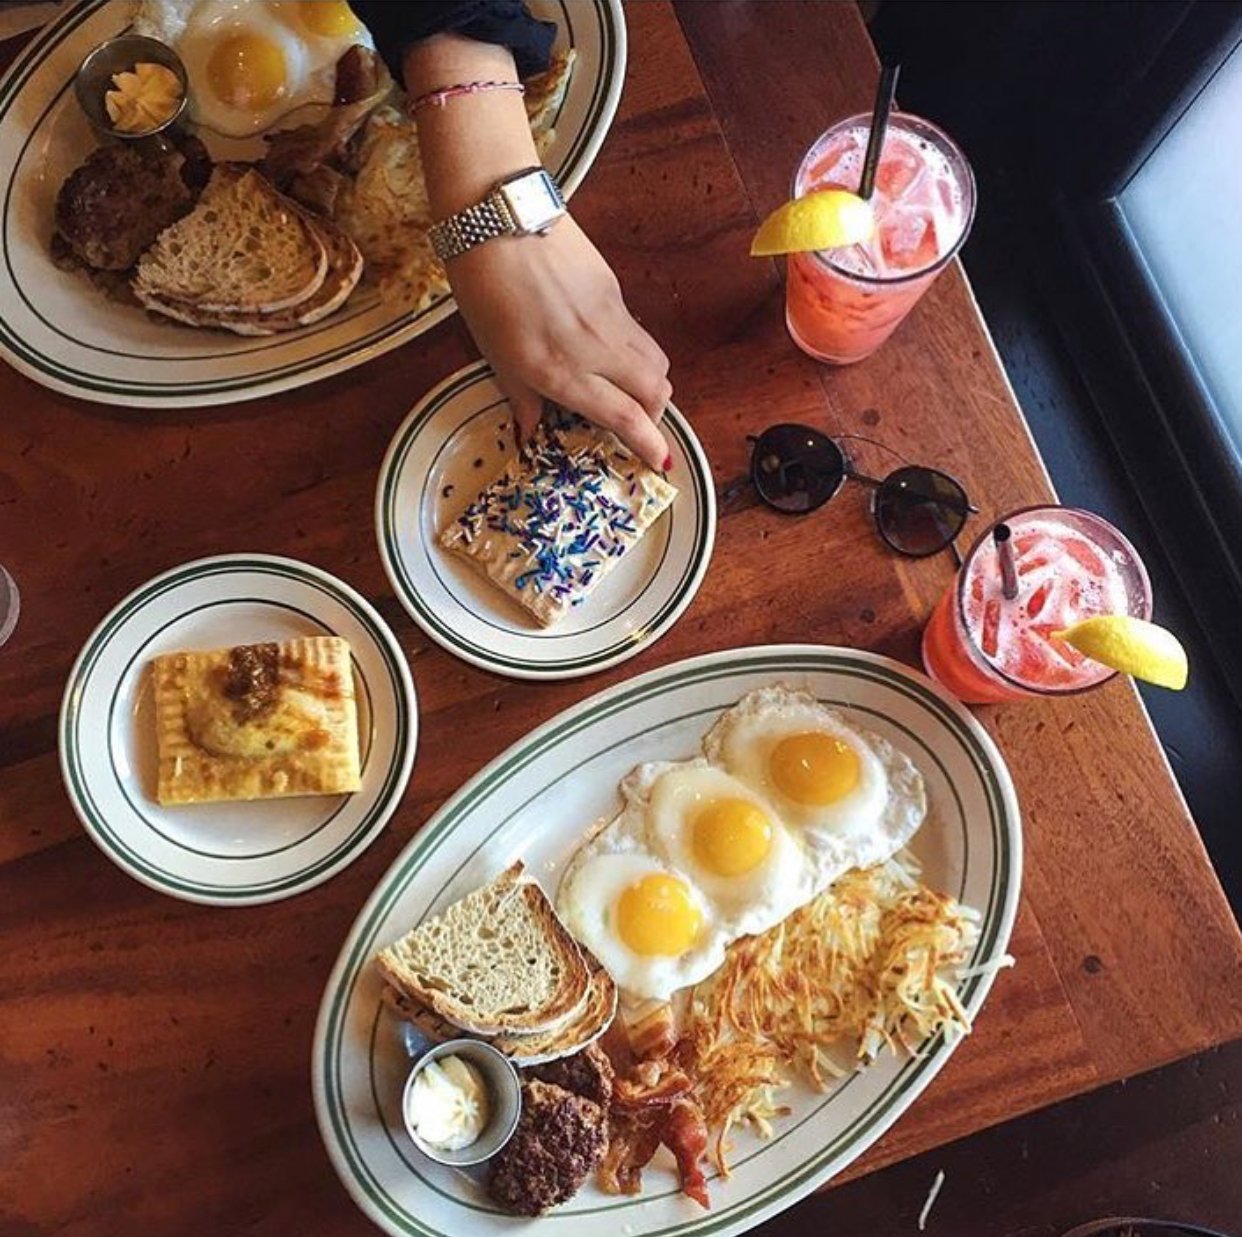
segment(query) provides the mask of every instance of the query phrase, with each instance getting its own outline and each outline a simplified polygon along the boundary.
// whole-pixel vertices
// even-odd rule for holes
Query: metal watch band
[[[443,263],[488,240],[515,232],[517,228],[502,193],[494,191],[481,201],[433,225],[428,233],[436,255]]]

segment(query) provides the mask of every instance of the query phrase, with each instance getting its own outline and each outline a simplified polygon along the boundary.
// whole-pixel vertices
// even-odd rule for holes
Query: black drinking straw
[[[1010,528],[1005,523],[999,523],[993,528],[992,535],[997,551],[1002,579],[1002,595],[1007,600],[1015,600],[1018,595],[1018,581]]]
[[[882,67],[872,112],[869,137],[858,193],[863,199],[869,200],[873,193],[876,174],[895,93],[900,68],[899,64],[887,64]]]

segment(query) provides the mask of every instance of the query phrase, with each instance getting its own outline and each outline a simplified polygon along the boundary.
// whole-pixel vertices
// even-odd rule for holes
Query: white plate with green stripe
[[[667,632],[691,603],[707,570],[715,538],[716,508],[709,463],[686,418],[670,404],[661,422],[675,461],[668,477],[680,490],[675,501],[583,604],[547,630],[465,561],[440,549],[438,536],[514,453],[512,418],[490,368],[481,360],[458,371],[425,396],[397,430],[381,467],[376,496],[376,528],[381,557],[399,600],[427,635],[464,661],[512,678],[553,680],[595,673],[636,655]]]
[[[398,1102],[408,1065],[397,1023],[381,1001],[381,983],[370,961],[379,949],[520,858],[551,893],[568,858],[594,825],[618,809],[617,781],[639,761],[691,757],[717,715],[753,688],[780,683],[807,690],[903,749],[923,771],[929,793],[929,814],[912,847],[923,863],[925,880],[981,912],[980,936],[957,993],[972,1017],[979,1013],[995,973],[986,964],[1004,955],[1017,908],[1023,860],[1019,810],[1010,777],[992,740],[968,712],[924,677],[889,659],[851,649],[798,645],[735,649],[675,663],[611,688],[564,712],[503,753],[448,801],[399,856],[363,907],[329,979],[318,1018],[312,1063],[317,1119],[333,1164],[351,1195],[372,1221],[399,1237],[482,1237],[514,1231],[516,1221],[494,1209],[474,1178],[423,1159],[404,1136]],[[845,1167],[893,1125],[945,1065],[954,1047],[939,1035],[915,1058],[888,1055],[824,1093],[795,1089],[790,1116],[777,1122],[771,1141],[737,1135],[729,1180],[711,1178],[709,1213],[678,1193],[672,1162],[663,1150],[645,1173],[641,1196],[606,1196],[589,1183],[574,1199],[535,1222],[552,1237],[729,1237],[775,1215]]]
[[[388,625],[359,593],[336,577],[298,560],[256,554],[220,556],[193,561],[156,577],[121,601],[89,637],[68,678],[59,723],[61,766],[68,794],[89,835],[105,854],[129,874],[162,893],[196,902],[238,906],[274,901],[319,885],[347,865],[369,845],[398,806],[411,772],[417,739],[416,695],[406,660]],[[323,635],[344,636],[352,650],[362,763],[362,787],[356,794],[163,807],[153,797],[157,760],[149,668],[152,658],[163,653]]]
[[[0,81],[0,167],[6,171],[0,221],[0,356],[38,382],[84,399],[133,406],[176,407],[231,403],[291,389],[349,369],[409,341],[453,313],[456,304],[446,295],[415,315],[362,292],[322,323],[273,337],[249,338],[155,320],[139,308],[108,301],[84,277],[55,266],[49,252],[56,195],[65,178],[97,144],[72,94],[75,69],[93,47],[128,28],[130,0],[83,0],[37,34]],[[536,15],[558,22],[558,48],[574,47],[578,56],[544,161],[569,197],[579,186],[601,147],[620,98],[626,63],[626,31],[619,0],[531,0]],[[203,132],[208,148],[221,157],[234,157]]]

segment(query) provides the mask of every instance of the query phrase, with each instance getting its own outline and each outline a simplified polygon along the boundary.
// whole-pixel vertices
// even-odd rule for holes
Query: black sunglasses
[[[871,506],[877,532],[894,551],[912,557],[927,557],[952,545],[970,513],[977,512],[959,481],[942,471],[918,465],[905,465],[879,479],[858,472],[835,440],[812,427],[784,422],[770,427],[751,440],[750,479],[761,499],[776,510],[791,514],[812,512],[829,501],[849,478],[871,487]]]

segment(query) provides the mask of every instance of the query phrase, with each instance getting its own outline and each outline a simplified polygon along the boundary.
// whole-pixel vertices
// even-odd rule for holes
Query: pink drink
[[[1072,693],[1099,685],[1114,675],[1111,669],[1084,656],[1051,634],[1082,619],[1106,613],[1150,618],[1151,603],[1148,577],[1132,546],[1115,528],[1090,513],[1062,507],[1041,507],[1018,512],[1008,518],[1018,580],[1018,596],[1010,601],[1003,596],[1001,567],[990,529],[973,546],[956,582],[941,599],[924,635],[924,662],[929,672],[963,700],[974,703],[1028,698],[1034,695]]]
[[[796,343],[814,357],[836,363],[850,363],[870,355],[891,334],[964,242],[975,210],[974,180],[964,156],[945,134],[928,122],[906,114],[893,114],[887,130],[872,198],[878,230],[870,242],[846,248],[789,255],[787,271],[787,325]],[[806,154],[794,182],[794,197],[825,187],[858,189],[869,132],[869,115],[847,118],[825,133]]]

